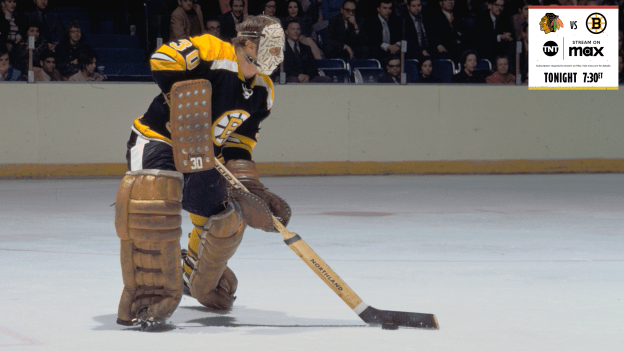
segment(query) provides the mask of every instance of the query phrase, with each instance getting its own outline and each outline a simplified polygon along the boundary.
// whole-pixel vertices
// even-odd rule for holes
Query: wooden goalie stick
[[[432,329],[440,329],[435,314],[380,310],[366,304],[305,242],[298,234],[288,231],[274,215],[272,218],[274,227],[283,235],[284,241],[309,267],[365,322],[372,325],[381,325],[383,329],[396,329],[399,327],[408,327]],[[225,166],[215,159],[215,167],[228,182],[235,188],[246,192],[250,192],[231,173]]]

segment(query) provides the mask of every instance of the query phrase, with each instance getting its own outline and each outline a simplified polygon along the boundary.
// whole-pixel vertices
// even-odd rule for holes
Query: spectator
[[[296,20],[292,20],[286,24],[285,31],[287,44],[284,49],[284,70],[286,74],[287,82],[299,83],[318,82],[330,82],[329,77],[323,77],[319,76],[318,70],[310,47],[304,44],[299,41],[300,33],[300,23]]]
[[[491,75],[486,78],[486,83],[491,84],[515,84],[516,78],[514,74],[509,73],[509,61],[507,57],[503,55],[496,57],[496,71]]]
[[[220,39],[222,39],[221,34],[221,27],[220,23],[218,19],[208,19],[206,22],[205,29],[205,33],[210,34]]]
[[[378,83],[388,83],[401,84],[401,75],[400,77],[401,69],[401,65],[400,58],[395,55],[390,55],[387,60],[386,68],[386,72],[378,79]],[[407,76],[407,83],[411,83],[411,80]]]
[[[11,27],[9,21],[4,18],[5,17],[0,17],[0,46],[5,49],[9,49],[10,47],[8,41],[7,43],[7,38]]]
[[[322,20],[329,20],[341,14],[344,7],[344,0],[321,0]],[[355,0],[353,0],[353,4],[356,4]]]
[[[221,25],[221,32],[224,40],[231,42],[231,40],[237,36],[236,25],[243,21],[244,15],[245,0],[229,0],[231,10],[223,14],[219,18]]]
[[[392,15],[395,17],[400,18],[404,18],[407,16],[408,10],[409,5],[408,4],[409,0],[399,0],[394,2],[393,7],[393,11]]]
[[[47,48],[40,56],[40,68],[35,66],[34,71],[34,78],[35,82],[44,81],[61,81],[62,79],[60,72],[55,68],[55,53]]]
[[[47,41],[40,35],[39,24],[35,22],[29,24],[25,22],[20,25],[20,34],[22,38],[13,48],[11,54],[14,67],[20,71],[25,75],[27,74],[29,67],[29,60],[28,37],[31,36],[35,37],[35,48],[33,51],[33,66],[39,66],[39,57],[43,50],[49,48]]]
[[[63,37],[55,49],[56,55],[56,66],[62,76],[66,79],[79,72],[78,59],[81,51],[88,50],[92,50],[90,45],[85,43],[85,38],[82,33],[82,29],[78,21],[73,21],[66,26]]]
[[[310,20],[313,24],[318,22],[319,18],[319,9],[317,4],[317,0],[302,0],[304,1],[300,1],[300,3],[303,13],[303,17],[305,18],[309,18]]]
[[[361,21],[355,18],[356,5],[354,0],[345,0],[341,9],[341,15],[333,17],[329,20],[328,27],[326,31],[326,42],[325,53],[327,58],[341,58],[345,59],[364,58],[368,58],[368,48],[366,44],[367,38],[361,29],[363,28]]]
[[[22,78],[22,73],[18,70],[10,66],[10,62],[9,55],[8,51],[4,48],[0,46],[0,81],[20,81]]]
[[[51,50],[57,44],[61,38],[62,32],[61,23],[58,14],[48,6],[48,0],[33,0],[35,6],[34,10],[24,14],[25,21],[34,21],[38,22],[41,35],[45,41],[51,43]]]
[[[312,29],[312,24],[311,19],[303,17],[303,12],[301,8],[300,4],[298,0],[288,0],[286,3],[287,13],[286,17],[282,17],[282,25],[285,29],[286,24],[292,21],[298,21],[300,25],[302,34],[300,38],[300,42],[310,47],[315,59],[322,59],[323,57],[321,51],[311,37]]]
[[[457,75],[453,76],[452,81],[454,83],[485,83],[485,79],[483,75],[480,74],[480,72],[474,72],[478,61],[477,52],[474,50],[470,49],[463,52],[460,59],[462,70]]]
[[[377,16],[370,18],[365,22],[366,26],[364,29],[368,40],[369,52],[370,56],[379,60],[385,60],[390,55],[398,54],[400,50],[400,25],[396,18],[390,16],[392,12],[392,0],[380,0],[377,10]]]
[[[270,16],[275,16],[277,7],[276,2],[275,0],[271,0],[264,2],[261,6],[260,10],[260,14],[262,14]]]
[[[518,39],[522,38],[522,34],[523,26],[528,23],[528,11],[529,5],[528,0],[524,0],[521,7],[518,9],[518,13],[513,15],[512,20],[514,27],[514,38]]]
[[[8,23],[8,29],[2,30],[2,36],[6,30],[7,38],[5,39],[7,46],[8,51],[10,52],[14,44],[18,42],[22,39],[19,32],[19,28],[16,23],[15,12],[16,4],[16,0],[0,0],[4,14],[4,17]]]
[[[422,0],[408,0],[408,11],[404,17],[405,23],[405,39],[407,42],[407,47],[405,55],[405,59],[416,59],[422,57],[430,56],[428,49],[429,47],[430,39],[429,34],[431,30],[431,25],[427,18],[424,17],[422,13]]]
[[[72,76],[67,80],[72,81],[102,81],[106,79],[106,76],[103,76],[96,72],[95,72],[97,60],[97,54],[92,50],[82,50],[80,54],[78,61],[79,68],[79,72]]]
[[[522,83],[525,84],[528,82],[528,48],[529,50],[528,43],[528,23],[524,24],[522,32],[522,51],[520,54],[520,71]]]
[[[419,71],[418,78],[416,83],[442,83],[441,79],[433,75],[432,74],[433,66],[433,62],[430,56],[424,57],[419,61],[418,66]]]
[[[474,36],[474,40],[479,57],[485,58],[493,62],[496,56],[501,55],[507,55],[509,58],[514,52],[514,47],[513,27],[512,23],[507,17],[501,16],[505,2],[504,0],[488,0],[488,10],[483,11],[475,21]]]
[[[169,41],[177,41],[181,39],[202,35],[204,31],[204,26],[203,15],[200,6],[193,3],[193,0],[178,0],[179,5],[173,12],[171,16],[171,23]]]
[[[435,56],[439,58],[450,58],[456,63],[465,45],[464,42],[465,39],[462,31],[462,21],[454,15],[455,0],[441,0],[440,3],[441,10],[436,13],[432,18],[433,29],[431,35],[432,46],[436,49]]]

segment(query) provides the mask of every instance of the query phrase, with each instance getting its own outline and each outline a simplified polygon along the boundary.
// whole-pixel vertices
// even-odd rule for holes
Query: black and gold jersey
[[[152,56],[150,62],[153,78],[164,94],[169,93],[173,84],[180,81],[196,79],[208,79],[212,85],[212,136],[215,147],[215,155],[224,157],[226,161],[233,158],[251,159],[251,152],[257,141],[261,122],[269,115],[273,102],[273,84],[268,76],[260,74],[246,80],[243,76],[238,65],[234,47],[230,44],[222,41],[211,35],[206,35],[184,39],[161,46]],[[150,139],[154,139],[170,143],[170,133],[165,126],[169,120],[170,111],[163,95],[159,94],[153,101],[146,113],[135,121],[133,130]]]

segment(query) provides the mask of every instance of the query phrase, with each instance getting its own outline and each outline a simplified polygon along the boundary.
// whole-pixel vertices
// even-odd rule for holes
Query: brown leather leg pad
[[[246,226],[239,211],[230,204],[224,212],[209,218],[201,233],[199,246],[197,251],[198,257],[193,270],[189,278],[189,287],[193,296],[201,303],[206,306],[216,308],[229,308],[234,299],[233,295],[236,289],[237,281],[232,271],[227,268],[227,262],[236,251],[242,240],[244,230]],[[229,305],[225,305],[221,300],[225,297],[229,301]]]
[[[120,257],[124,287],[118,308],[118,318],[126,323],[137,317],[156,322],[164,321],[175,311],[181,299],[182,289],[180,246],[179,240],[181,236],[181,193],[183,178],[181,173],[168,171],[146,170],[127,173],[121,183],[117,198],[115,226],[121,241]],[[141,317],[137,314],[141,310]]]

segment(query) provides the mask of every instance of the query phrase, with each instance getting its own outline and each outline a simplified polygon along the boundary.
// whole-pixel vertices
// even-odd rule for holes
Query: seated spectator
[[[509,72],[509,61],[507,56],[501,55],[496,58],[496,71],[491,75],[486,78],[486,83],[491,84],[515,84],[516,76],[510,73]]]
[[[485,83],[485,77],[478,72],[474,72],[478,61],[477,52],[474,50],[467,50],[462,53],[460,61],[462,69],[457,75],[453,76],[452,81],[454,83]]]
[[[221,39],[221,26],[219,20],[215,19],[208,19],[206,22],[205,29],[205,33],[212,35],[220,39]]]
[[[474,33],[474,40],[479,57],[485,58],[493,62],[498,55],[506,55],[509,57],[514,54],[515,44],[514,46],[513,25],[510,19],[502,14],[505,2],[504,0],[488,0],[488,10],[483,11],[475,20]]]
[[[303,12],[301,8],[300,4],[298,0],[289,0],[286,2],[287,10],[287,15],[281,19],[282,25],[285,29],[286,24],[294,21],[298,21],[300,25],[302,34],[299,40],[302,44],[309,46],[313,54],[315,59],[322,59],[323,55],[318,47],[311,37],[312,31],[312,24],[311,19],[303,17]]]
[[[61,22],[57,12],[50,8],[48,0],[33,0],[35,5],[35,9],[22,15],[26,22],[34,21],[38,22],[41,35],[43,39],[51,44],[51,50],[58,43],[62,35],[62,31]]]
[[[12,49],[13,45],[21,40],[21,35],[19,32],[19,28],[16,23],[15,11],[16,5],[16,0],[0,0],[1,7],[4,13],[4,17],[8,23],[8,29],[5,29],[7,35],[5,40],[9,53]],[[1,31],[4,36],[4,30],[0,30]]]
[[[20,26],[20,30],[22,38],[19,42],[15,44],[11,53],[11,57],[14,67],[20,71],[25,75],[27,74],[29,67],[29,60],[28,37],[31,36],[35,37],[35,48],[33,51],[33,66],[39,66],[39,57],[43,50],[50,48],[47,41],[40,35],[39,29],[39,25],[37,22],[29,23],[23,22]]]
[[[430,54],[435,55],[436,58],[445,59],[449,58],[455,62],[459,60],[461,54],[464,49],[467,39],[464,34],[462,26],[462,22],[460,17],[454,15],[455,0],[440,0],[440,10],[435,13],[431,19],[432,26],[431,37],[431,44],[436,52]]]
[[[356,4],[354,0],[344,0],[341,10],[341,15],[329,19],[328,26],[325,37],[326,44],[324,50],[327,58],[357,59],[368,58],[368,52],[367,39],[363,31],[362,21],[355,18]]]
[[[522,51],[520,54],[520,69],[521,79],[524,85],[528,83],[528,48],[529,50],[528,43],[528,24],[524,24],[522,31]]]
[[[296,20],[291,20],[285,26],[286,44],[284,50],[284,70],[287,82],[296,83],[321,82],[330,83],[329,77],[324,77],[320,76],[310,47],[304,44],[299,41],[300,33],[300,23]]]
[[[523,0],[522,5],[518,10],[518,12],[512,16],[512,20],[514,27],[514,38],[519,41],[522,35],[523,26],[528,23],[528,12],[529,4],[528,0]]]
[[[78,59],[79,72],[72,76],[67,80],[72,81],[102,81],[106,79],[106,76],[103,76],[96,72],[97,54],[92,50],[82,50]]]
[[[62,76],[66,79],[79,72],[78,62],[78,58],[82,50],[92,50],[91,46],[85,43],[85,39],[82,33],[81,27],[78,21],[73,21],[66,26],[63,38],[61,40],[55,49],[56,55],[56,66]]]
[[[366,20],[364,30],[367,37],[370,57],[375,58],[381,61],[386,60],[388,56],[398,54],[400,50],[400,23],[395,17],[391,17],[392,9],[392,0],[380,0],[376,16]]]
[[[401,84],[401,75],[400,77],[401,69],[401,62],[399,57],[395,55],[392,55],[388,57],[388,59],[383,61],[387,61],[386,68],[386,72],[378,79],[378,83],[388,83]],[[407,83],[411,83],[411,79],[407,76]]]
[[[223,14],[219,18],[221,25],[221,33],[224,40],[229,42],[237,36],[236,25],[242,22],[244,18],[244,14],[245,0],[229,0],[229,4],[231,8],[231,10]]]
[[[271,1],[267,1],[262,4],[260,10],[260,14],[262,14],[270,16],[275,16],[277,7],[276,2],[275,0],[269,0]]]
[[[422,14],[422,0],[408,0],[407,11],[403,17],[405,25],[405,39],[407,43],[407,47],[405,55],[405,59],[416,59],[423,57],[430,56],[429,51],[428,51],[431,40],[429,33],[432,31],[431,24],[427,18]]]
[[[179,5],[173,12],[171,16],[171,21],[169,41],[176,41],[187,38],[202,35],[204,31],[204,26],[203,15],[200,6],[193,3],[193,0],[178,0]]]
[[[62,81],[62,77],[59,71],[55,67],[55,53],[47,48],[40,56],[40,67],[34,67],[34,78],[35,82],[44,81]]]
[[[22,80],[22,73],[18,70],[10,66],[9,54],[6,48],[0,47],[0,81],[18,81]]]
[[[442,83],[441,79],[433,75],[432,76],[433,63],[431,57],[427,56],[429,57],[424,57],[419,61],[418,66],[419,71],[418,78],[416,83]]]

